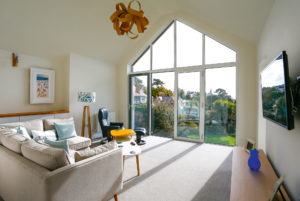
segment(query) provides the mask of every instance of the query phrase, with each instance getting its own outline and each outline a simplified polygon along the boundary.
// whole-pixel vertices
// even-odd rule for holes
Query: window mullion
[[[150,72],[151,72],[153,68],[152,69],[153,61],[153,50],[152,46],[154,45],[150,44]]]
[[[200,72],[201,79],[200,80],[200,116],[199,126],[200,136],[200,141],[203,142],[204,142],[204,136],[205,118],[205,95],[206,97],[205,88],[205,77],[206,79],[205,73],[205,69],[202,69]]]
[[[175,19],[174,24],[174,68],[177,68],[177,22]]]
[[[147,77],[148,77],[148,127],[149,131],[148,132],[150,137],[152,134],[152,73],[149,73]]]
[[[203,65],[207,64],[205,62],[205,34],[202,34],[202,65]]]
[[[178,111],[177,113],[178,107],[178,72],[175,72],[174,88],[174,93],[175,97],[173,98],[175,98],[174,105],[174,137],[176,140],[177,136],[177,129],[178,131],[177,127],[178,123],[177,124],[178,118],[177,120],[178,116]]]
[[[174,24],[174,65],[175,71],[174,90],[175,101],[174,102],[174,126],[173,124],[174,132],[174,138],[177,138],[177,114],[178,100],[177,96],[178,88],[178,80],[177,63],[177,22],[175,19]]]

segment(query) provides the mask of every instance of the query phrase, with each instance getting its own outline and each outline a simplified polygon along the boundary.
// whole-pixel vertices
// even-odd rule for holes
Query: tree
[[[168,89],[167,89],[163,86],[159,86],[161,87],[155,87],[157,88],[152,87],[152,97],[155,99],[160,96],[167,96],[171,97],[174,96],[172,91]]]
[[[167,89],[163,86],[165,83],[159,79],[153,79],[152,93],[152,97],[155,99],[160,96],[166,96],[170,97],[174,96],[173,92],[171,90]]]
[[[159,79],[153,79],[153,81],[152,85],[156,87],[156,88],[161,87],[162,87],[165,83]]]
[[[178,96],[182,99],[186,98],[185,97],[185,91],[182,89],[178,88]]]
[[[141,86],[143,86],[143,81],[137,77],[134,77],[134,86],[137,88]]]
[[[152,111],[154,115],[153,124],[154,133],[158,132],[161,134],[159,135],[164,135],[167,137],[171,137],[173,129],[174,123],[174,115],[173,102],[171,101],[165,101],[169,99],[167,99],[161,98],[163,99],[156,99],[159,97],[173,97],[174,95],[172,91],[164,87],[164,82],[159,79],[153,79],[152,90],[152,96],[154,101]]]
[[[231,98],[226,91],[227,90],[221,89],[223,88],[219,88],[215,90],[215,94],[216,92],[218,96],[222,99],[231,99]]]

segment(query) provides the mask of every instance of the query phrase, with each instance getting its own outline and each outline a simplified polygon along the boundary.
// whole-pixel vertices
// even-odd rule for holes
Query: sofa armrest
[[[122,149],[116,149],[111,151],[92,157],[76,163],[72,165],[60,168],[51,172],[46,180],[47,196],[47,200],[56,201],[62,200],[67,201],[97,200],[107,200],[110,198],[120,190],[122,189],[122,179],[123,175],[122,160]]]

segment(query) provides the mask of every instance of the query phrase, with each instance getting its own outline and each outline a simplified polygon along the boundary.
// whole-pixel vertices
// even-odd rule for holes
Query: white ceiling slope
[[[53,59],[57,59],[66,56],[68,53],[73,52],[101,60],[109,64],[113,65],[117,64],[130,48],[135,45],[139,39],[135,40],[131,40],[124,36],[122,37],[118,36],[113,29],[112,24],[109,20],[110,15],[115,11],[115,4],[122,0],[14,0],[0,0],[0,49],[15,51],[25,54]],[[180,10],[189,13],[200,18],[213,25],[225,30],[253,43],[257,44],[266,19],[268,16],[274,0],[163,0],[140,0],[146,15],[151,22],[158,21],[160,16]],[[124,1],[127,4],[130,0]]]

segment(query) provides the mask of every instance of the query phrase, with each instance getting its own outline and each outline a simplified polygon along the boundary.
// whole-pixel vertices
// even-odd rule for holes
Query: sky
[[[202,50],[203,34],[200,32],[178,21],[176,22],[177,31],[176,34],[177,45],[176,53],[177,51],[177,67],[192,66],[202,65]],[[152,55],[153,53],[152,64],[152,68],[155,69],[174,68],[174,24],[153,44]],[[214,94],[215,89],[221,88],[225,89],[232,98],[236,98],[236,67],[227,67],[229,68],[206,69],[206,91],[208,94],[211,90]],[[236,62],[236,53],[232,50],[208,36],[205,36],[205,64],[213,64],[231,62]],[[194,72],[192,73],[179,73],[178,78],[178,87],[187,91],[200,91],[200,72]],[[150,70],[150,59],[151,61],[150,51],[148,50],[136,63],[133,67],[134,72],[139,71],[146,71]],[[173,91],[174,91],[174,80],[175,72],[169,73],[153,73],[151,77],[162,80],[165,84],[165,87]],[[146,83],[146,77],[144,77],[144,83]]]

